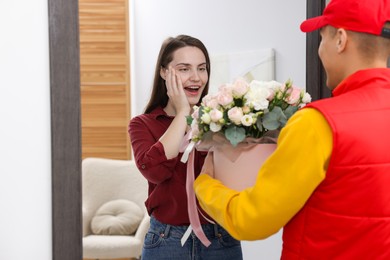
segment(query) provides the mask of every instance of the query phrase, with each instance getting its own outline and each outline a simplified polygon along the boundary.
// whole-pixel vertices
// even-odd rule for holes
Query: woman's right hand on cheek
[[[187,116],[190,112],[191,108],[186,95],[183,88],[181,78],[171,66],[167,71],[166,80],[167,94],[175,109],[177,114],[181,112],[185,113]]]

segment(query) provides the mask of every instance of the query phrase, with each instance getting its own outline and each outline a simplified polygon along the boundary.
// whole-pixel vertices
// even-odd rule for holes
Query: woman
[[[190,36],[180,35],[175,38],[171,37],[165,40],[161,47],[155,70],[153,88],[150,100],[143,114],[131,119],[129,126],[129,133],[136,163],[141,172],[148,181],[149,187],[148,198],[145,204],[151,218],[149,230],[145,238],[142,256],[142,260],[170,259],[217,259],[242,259],[242,254],[240,242],[231,237],[223,228],[218,225],[210,224],[200,213],[199,217],[204,232],[211,243],[208,247],[204,246],[192,232],[182,247],[181,240],[190,223],[187,210],[186,181],[186,165],[180,161],[181,155],[180,151],[181,142],[187,130],[186,117],[190,115],[193,106],[199,103],[202,97],[207,94],[210,69],[210,62],[207,50],[201,41]],[[199,175],[206,153],[195,152],[195,177]]]

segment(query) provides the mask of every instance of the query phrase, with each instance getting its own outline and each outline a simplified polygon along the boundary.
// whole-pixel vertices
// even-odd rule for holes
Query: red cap
[[[300,29],[304,32],[311,32],[327,25],[330,25],[337,28],[341,28],[352,31],[361,32],[377,35],[381,35],[390,39],[390,28],[385,29],[384,26],[386,22],[390,22],[390,0],[331,0],[329,4],[325,8],[323,14],[320,16],[308,19],[301,24]]]

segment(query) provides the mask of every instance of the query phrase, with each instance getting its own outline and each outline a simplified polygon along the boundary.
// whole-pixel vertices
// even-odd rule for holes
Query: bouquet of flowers
[[[285,125],[287,121],[299,108],[304,106],[311,101],[311,96],[303,90],[293,86],[290,79],[283,84],[276,81],[260,81],[254,80],[249,83],[242,78],[238,78],[233,84],[225,84],[220,87],[217,93],[207,95],[203,98],[200,106],[195,106],[192,115],[187,117],[187,124],[191,126],[192,140],[194,142],[202,141],[209,134],[221,133],[234,147],[246,138],[250,137],[258,139],[264,136],[271,130],[279,130]]]
[[[191,126],[191,130],[186,136],[182,146],[183,154],[181,161],[187,163],[187,189],[188,207],[191,225],[199,227],[200,223],[197,214],[194,191],[192,187],[194,178],[194,156],[193,149],[208,151],[204,167],[210,159],[214,165],[214,177],[230,188],[239,191],[251,186],[255,183],[260,167],[276,147],[275,140],[280,129],[285,125],[287,121],[299,108],[304,106],[311,101],[310,95],[302,90],[292,85],[292,81],[288,80],[285,84],[274,81],[260,81],[254,80],[249,83],[242,78],[238,78],[233,84],[226,84],[221,86],[217,93],[206,95],[199,106],[195,106],[192,115],[187,117],[187,124]],[[271,135],[271,143],[267,140]]]

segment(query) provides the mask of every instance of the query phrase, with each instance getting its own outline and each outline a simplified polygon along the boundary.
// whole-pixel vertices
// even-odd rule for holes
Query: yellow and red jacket
[[[260,170],[254,186],[239,192],[228,189],[219,182],[202,173],[195,182],[195,189],[201,206],[236,238],[243,240],[264,239],[284,227],[282,259],[390,259],[390,188],[390,116],[390,69],[370,69],[355,73],[342,82],[333,92],[334,97],[326,100],[317,101],[298,112],[291,118],[279,136],[277,149],[264,164]]]
[[[284,243],[283,258],[290,259],[390,259],[390,105],[390,74],[388,69],[358,71],[353,77],[342,83],[333,92],[334,97],[316,102],[306,106],[319,110],[324,116],[331,127],[333,134],[333,148],[325,179],[321,183],[314,192],[303,208],[284,228]]]

